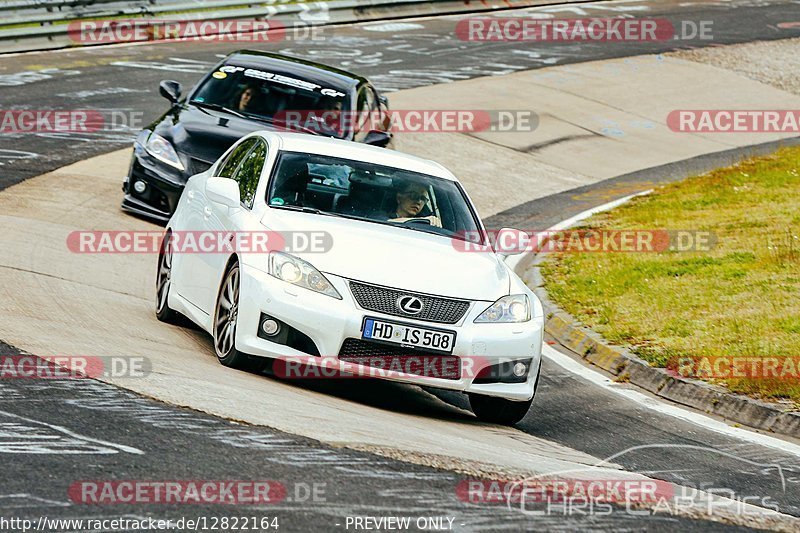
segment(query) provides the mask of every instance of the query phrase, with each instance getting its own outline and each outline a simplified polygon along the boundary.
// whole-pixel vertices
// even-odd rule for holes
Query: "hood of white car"
[[[270,231],[314,233],[327,232],[332,246],[325,252],[303,252],[288,249],[292,254],[309,262],[322,272],[374,284],[424,293],[473,300],[493,301],[508,294],[509,280],[507,269],[493,252],[465,252],[456,248],[448,237],[414,230],[329,216],[275,209],[269,209],[262,221]]]

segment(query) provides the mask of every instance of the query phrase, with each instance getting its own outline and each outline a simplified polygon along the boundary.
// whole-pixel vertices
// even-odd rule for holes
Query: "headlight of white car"
[[[529,321],[531,318],[531,308],[530,301],[527,295],[523,294],[504,296],[498,300],[479,315],[474,321],[476,323],[517,323]]]
[[[269,266],[268,270],[269,274],[283,281],[338,299],[343,299],[338,292],[331,284],[327,278],[308,262],[288,254],[281,252],[271,252],[268,259]]]
[[[144,131],[137,137],[136,141],[143,146],[146,151],[155,158],[182,171],[185,169],[179,158],[173,146],[168,140],[153,132],[149,133]]]

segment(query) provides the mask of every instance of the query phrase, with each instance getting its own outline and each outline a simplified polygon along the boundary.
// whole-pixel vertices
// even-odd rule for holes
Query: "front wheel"
[[[529,401],[514,401],[501,398],[469,393],[470,406],[473,412],[479,419],[485,422],[511,426],[516,424],[524,418],[529,410],[537,391],[541,375],[542,360],[540,359],[536,379],[534,385],[534,395]]]
[[[470,393],[469,396],[470,405],[473,412],[481,421],[504,425],[515,425],[524,418],[533,402],[533,399],[526,401],[514,401],[501,398]]]
[[[172,279],[172,267],[173,251],[170,232],[164,237],[159,254],[157,275],[156,282],[156,315],[157,319],[163,322],[174,324],[178,322],[179,317],[178,313],[169,307],[168,302]]]
[[[215,350],[218,360],[223,366],[243,370],[259,370],[259,362],[245,353],[238,351],[235,346],[235,340],[239,309],[240,281],[240,268],[238,263],[233,263],[228,269],[224,278],[218,294],[214,318],[213,337]]]

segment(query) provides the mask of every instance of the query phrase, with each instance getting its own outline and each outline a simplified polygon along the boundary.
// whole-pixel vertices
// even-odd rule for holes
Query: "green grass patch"
[[[772,154],[661,187],[650,195],[637,198],[617,209],[592,217],[581,226],[593,230],[671,230],[710,231],[715,237],[713,248],[703,251],[669,251],[653,253],[553,253],[543,267],[546,287],[555,302],[610,341],[627,346],[654,366],[667,367],[682,357],[756,356],[800,356],[800,148],[787,148]],[[774,380],[742,378],[721,381],[732,390],[764,398],[788,398],[800,407],[800,383],[796,380]]]

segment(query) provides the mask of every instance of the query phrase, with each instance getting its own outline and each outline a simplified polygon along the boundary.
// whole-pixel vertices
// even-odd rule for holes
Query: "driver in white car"
[[[427,215],[423,212],[431,213],[429,207],[430,199],[428,188],[422,184],[411,182],[405,182],[399,189],[396,195],[396,209],[388,214],[388,221],[401,223],[411,220],[428,220],[431,226],[442,227],[441,220],[436,215],[432,214]]]

